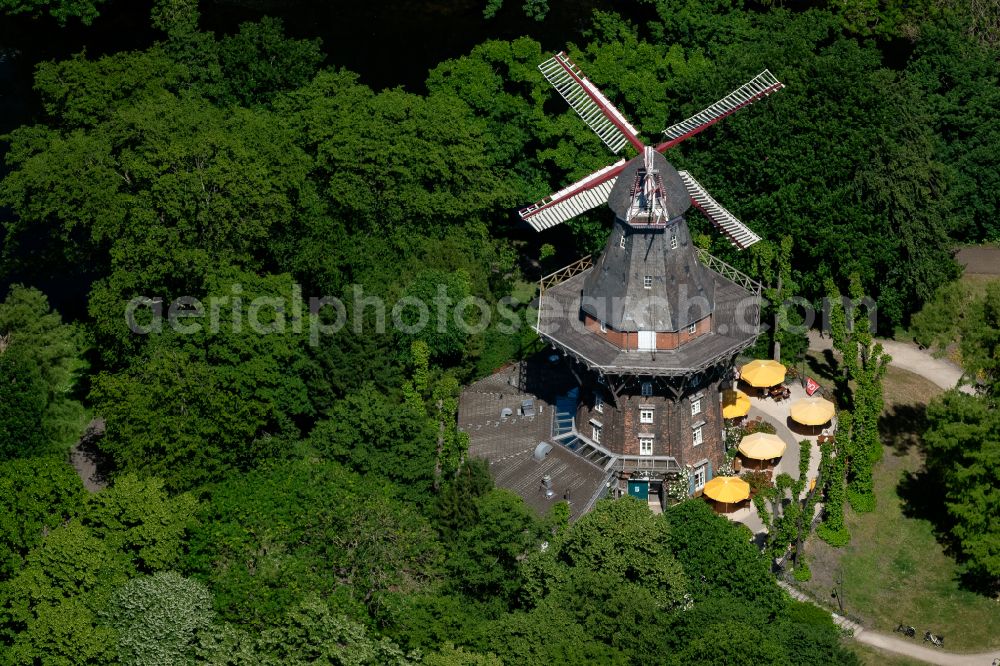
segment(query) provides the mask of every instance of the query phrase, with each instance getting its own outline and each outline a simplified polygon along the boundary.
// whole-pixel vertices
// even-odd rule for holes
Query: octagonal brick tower
[[[562,281],[542,286],[537,332],[569,359],[580,386],[572,436],[563,439],[579,453],[616,472],[622,489],[630,479],[660,480],[690,470],[690,492],[696,493],[724,460],[720,387],[729,376],[737,354],[753,343],[759,331],[760,285],[694,246],[684,216],[692,201],[677,170],[659,153],[650,149],[626,164],[609,195],[608,204],[614,214],[614,225],[603,252],[591,266],[586,260],[561,272]]]

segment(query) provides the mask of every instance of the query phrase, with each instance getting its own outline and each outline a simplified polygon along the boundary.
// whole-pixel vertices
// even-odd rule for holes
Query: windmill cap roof
[[[676,218],[688,210],[691,205],[690,196],[677,170],[658,151],[654,151],[653,159],[655,167],[659,173],[663,184],[664,203],[666,207],[668,219]],[[632,200],[632,193],[638,170],[644,168],[644,157],[639,155],[628,162],[618,177],[608,199],[608,205],[619,219],[625,219]]]

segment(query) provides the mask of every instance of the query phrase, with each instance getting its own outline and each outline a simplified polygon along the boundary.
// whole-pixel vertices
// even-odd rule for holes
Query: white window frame
[[[703,426],[698,426],[692,430],[692,438],[693,446],[700,446],[703,442]]]
[[[701,404],[701,397],[692,399],[690,403],[691,407],[691,415],[695,416],[701,413],[702,409]]]
[[[696,491],[703,489],[707,481],[707,463],[703,463],[703,464],[696,466],[693,471],[694,485]]]
[[[671,235],[670,244],[670,249],[677,249],[678,245],[678,241],[676,233],[675,233]]]
[[[653,277],[649,275],[645,275],[643,285],[644,289],[652,289]]]
[[[643,382],[641,385],[641,395],[644,397],[649,397],[653,395],[652,386],[652,382]]]
[[[688,332],[691,336],[692,335],[696,334],[697,330],[697,322],[690,324],[688,328]]]
[[[606,322],[602,320],[599,320],[600,331],[603,333],[607,333],[607,329]]]
[[[601,444],[601,439],[602,427],[596,424],[592,424],[592,440],[594,443]]]
[[[653,456],[654,438],[650,436],[639,436],[639,454],[643,456]]]
[[[603,413],[604,402],[602,396],[598,394],[595,394],[594,405],[594,411],[599,413]]]
[[[654,421],[654,410],[650,409],[640,409],[640,417],[639,422],[642,424],[652,424]]]
[[[626,246],[626,239],[624,234],[622,234],[620,238],[620,248],[624,249]]]

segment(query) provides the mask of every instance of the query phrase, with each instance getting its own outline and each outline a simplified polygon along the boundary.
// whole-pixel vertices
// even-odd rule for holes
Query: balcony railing
[[[740,285],[750,292],[759,295],[761,292],[761,286],[758,282],[721,260],[715,257],[705,250],[700,248],[696,248],[700,260],[704,265],[735,283]]]
[[[588,255],[579,260],[548,275],[541,278],[539,282],[540,291],[539,296],[547,289],[581,273],[593,266],[592,256]]]

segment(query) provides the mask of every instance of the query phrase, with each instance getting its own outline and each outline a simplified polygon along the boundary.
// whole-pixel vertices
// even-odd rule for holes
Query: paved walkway
[[[973,654],[962,654],[947,652],[941,649],[926,646],[922,642],[922,635],[914,639],[909,639],[867,630],[855,622],[836,613],[831,613],[834,622],[838,627],[851,632],[854,639],[877,648],[929,663],[944,666],[992,665],[995,659],[1000,659],[1000,650]],[[799,601],[816,604],[812,599],[784,581],[778,581],[778,585],[787,591],[790,596]]]
[[[963,377],[963,371],[958,365],[946,359],[935,357],[930,350],[922,349],[915,344],[880,338],[876,340],[892,358],[891,365],[915,373],[946,390],[958,387]],[[823,351],[832,349],[832,340],[828,337],[821,337],[817,331],[809,331],[809,349],[813,351]],[[973,389],[965,384],[959,387],[962,392],[972,393]]]
[[[800,449],[798,444],[804,439],[812,442],[806,485],[808,490],[810,480],[817,479],[820,461],[820,452],[817,440],[821,431],[817,430],[814,434],[808,434],[808,430],[796,425],[798,432],[793,431],[790,426],[794,425],[789,419],[790,407],[796,400],[806,397],[805,389],[797,382],[789,382],[790,398],[777,403],[774,399],[757,397],[760,391],[743,385],[739,388],[751,396],[751,406],[748,418],[753,420],[759,417],[774,426],[777,434],[786,444],[786,451],[775,466],[774,477],[785,472],[795,479],[799,476]],[[756,535],[766,531],[753,503],[749,502],[745,506],[726,515],[732,520],[746,525]]]

